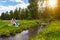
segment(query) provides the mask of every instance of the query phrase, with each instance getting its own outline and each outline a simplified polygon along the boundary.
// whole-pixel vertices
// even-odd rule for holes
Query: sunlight
[[[55,7],[56,5],[56,0],[48,0],[48,5],[52,7]]]

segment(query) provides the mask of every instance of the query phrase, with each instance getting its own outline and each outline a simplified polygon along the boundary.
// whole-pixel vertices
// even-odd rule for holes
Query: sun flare
[[[56,5],[56,0],[48,0],[48,5],[52,7],[55,7]]]

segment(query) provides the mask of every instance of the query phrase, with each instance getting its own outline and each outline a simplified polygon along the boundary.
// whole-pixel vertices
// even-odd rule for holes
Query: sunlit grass
[[[18,27],[12,26],[8,26],[9,23],[10,25],[10,20],[0,20],[0,35],[4,35],[9,36],[11,34],[15,34],[20,32],[24,30],[25,29],[30,29],[28,28],[33,27],[38,24],[37,23],[37,22],[41,22],[43,20],[16,20],[19,22],[20,26]]]
[[[54,21],[50,23],[43,29],[35,36],[30,39],[31,40],[60,40],[60,21]]]

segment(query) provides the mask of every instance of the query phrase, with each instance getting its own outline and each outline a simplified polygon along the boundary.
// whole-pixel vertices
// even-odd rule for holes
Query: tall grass
[[[10,20],[0,20],[0,36],[5,35],[6,36],[13,35],[22,31],[25,29],[27,29],[31,27],[35,27],[33,26],[37,25],[37,22],[42,22],[39,20],[16,20],[19,22],[20,26],[18,27],[12,26],[8,26],[9,23],[10,25]]]
[[[35,36],[30,38],[30,40],[60,40],[60,21],[54,21],[50,23],[43,29]]]

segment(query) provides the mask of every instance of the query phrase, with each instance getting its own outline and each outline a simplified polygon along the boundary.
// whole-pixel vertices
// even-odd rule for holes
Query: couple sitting
[[[15,20],[17,19],[12,18],[11,23],[13,25],[17,27],[19,26],[19,23]]]

